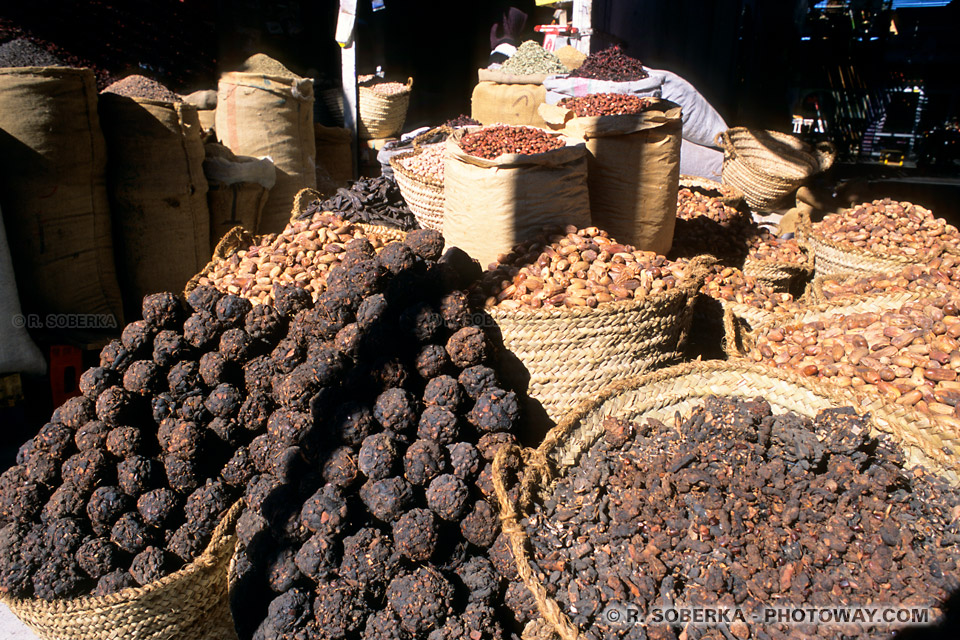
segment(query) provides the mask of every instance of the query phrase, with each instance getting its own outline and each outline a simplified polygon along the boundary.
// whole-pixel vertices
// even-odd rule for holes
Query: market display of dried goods
[[[794,608],[832,606],[839,601],[850,607],[886,602],[931,609],[931,623],[942,613],[943,604],[960,585],[956,572],[960,548],[960,494],[934,474],[904,467],[902,451],[888,440],[871,438],[869,423],[848,409],[823,410],[812,420],[792,414],[773,415],[767,401],[708,397],[700,408],[668,425],[651,418],[633,422],[607,417],[602,435],[533,507],[522,523],[530,542],[532,574],[585,638],[757,638],[836,637],[837,629],[828,625],[758,624],[751,615],[771,605]],[[631,624],[628,609],[643,621],[654,607],[670,607],[674,602],[693,607],[729,607],[745,614],[728,625]],[[843,627],[844,637],[893,637],[896,626],[866,623]],[[506,601],[524,621],[538,612],[528,596]]]
[[[413,214],[405,202],[395,182],[384,177],[371,178],[362,177],[352,183],[349,189],[340,187],[335,194],[322,201],[316,200],[310,203],[298,218],[309,219],[319,212],[329,212],[342,216],[346,221],[388,226],[404,230],[410,230],[418,227]]]
[[[418,175],[431,180],[442,182],[444,178],[445,144],[431,144],[422,146],[419,152],[409,156],[403,157],[397,160],[403,167]]]
[[[559,100],[558,105],[572,110],[579,117],[638,114],[658,101],[654,98],[642,97],[632,95],[603,93],[579,97],[569,97]]]
[[[141,75],[134,74],[126,77],[107,86],[102,92],[133,98],[143,98],[165,102],[176,103],[183,102],[180,97],[159,82]]]
[[[808,259],[795,237],[783,238],[776,236],[763,227],[758,227],[757,233],[747,239],[748,249],[747,259],[764,262],[802,265],[807,263]]]
[[[593,307],[610,302],[638,299],[674,288],[678,282],[689,276],[686,263],[672,262],[653,252],[635,250],[632,246],[618,243],[605,232],[595,227],[580,229],[569,225],[561,232],[546,235],[539,239],[521,243],[484,274],[474,293],[487,305],[511,309],[551,307]]]
[[[817,282],[817,294],[823,301],[854,296],[867,296],[911,291],[920,292],[927,292],[938,297],[942,295],[960,295],[960,257],[952,254],[945,254],[926,261],[924,265],[909,265],[898,272],[860,277],[842,278],[824,278]]]
[[[540,44],[529,39],[521,44],[513,55],[501,65],[500,71],[510,74],[517,75],[548,74],[563,74],[569,71],[553,52],[545,50]]]
[[[286,287],[296,287],[305,291],[315,300],[323,290],[327,277],[333,266],[346,258],[346,245],[355,240],[364,241],[376,250],[384,247],[385,239],[374,233],[368,233],[337,215],[322,213],[307,219],[291,221],[281,234],[267,234],[254,246],[238,250],[226,259],[216,263],[210,271],[199,278],[198,284],[212,286],[227,293],[234,294],[257,304],[275,304]]]
[[[644,68],[641,62],[623,53],[619,46],[615,45],[601,51],[590,54],[580,67],[570,72],[570,77],[577,77],[616,82],[630,82],[644,79],[650,75]]]
[[[388,96],[395,95],[409,91],[409,86],[403,83],[397,82],[376,82],[365,85],[365,86],[374,92],[381,95]]]
[[[733,267],[725,267],[721,265],[717,265],[710,269],[700,292],[712,298],[723,301],[746,305],[767,311],[793,310],[793,297],[790,293],[777,291],[771,286]]]
[[[709,196],[698,191],[682,187],[678,193],[677,217],[670,256],[677,258],[690,258],[707,253],[713,255],[727,265],[741,267],[748,252],[750,239],[759,233],[759,228],[749,216],[726,204],[719,198]]]
[[[506,154],[520,154],[529,155],[541,153],[561,148],[566,144],[559,136],[537,128],[526,126],[494,125],[464,134],[460,142],[460,146],[465,153],[490,160]]]

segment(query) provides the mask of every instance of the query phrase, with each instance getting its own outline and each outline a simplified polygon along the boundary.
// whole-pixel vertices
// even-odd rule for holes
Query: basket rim
[[[392,155],[389,159],[389,163],[394,172],[402,175],[408,179],[423,184],[442,189],[444,185],[443,181],[419,174],[400,164],[400,160],[406,159],[418,155],[423,152],[423,147],[410,151],[406,151]],[[438,144],[446,144],[444,143],[435,143]]]
[[[824,237],[815,223],[803,221],[797,230],[798,238],[813,245],[812,249],[816,250],[816,245],[820,244],[832,250],[864,257],[880,262],[895,263],[904,266],[908,266],[912,264],[923,264],[924,260],[937,257],[951,250],[943,243],[938,241],[936,245],[938,250],[935,254],[924,257],[912,257],[897,253],[881,254],[843,242],[834,241]]]

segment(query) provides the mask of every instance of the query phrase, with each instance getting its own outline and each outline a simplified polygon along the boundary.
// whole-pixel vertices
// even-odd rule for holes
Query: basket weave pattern
[[[235,545],[234,527],[242,509],[242,501],[234,504],[214,531],[211,541],[200,557],[175,573],[142,587],[131,587],[111,595],[57,601],[4,599],[4,604],[42,640],[171,640],[181,638],[200,640],[235,640],[237,636],[229,607],[227,579],[227,570]]]
[[[816,277],[831,277],[849,275],[864,275],[881,274],[900,271],[907,266],[919,261],[903,256],[893,255],[881,255],[831,241],[817,234],[813,226],[804,224],[798,235],[802,242],[814,255]]]
[[[436,230],[442,233],[443,229],[444,211],[445,200],[443,183],[427,176],[418,174],[408,169],[402,164],[403,160],[417,155],[421,151],[414,151],[398,154],[390,158],[390,165],[393,170],[396,181],[402,195],[418,223],[422,227]]]
[[[368,86],[360,86],[358,92],[359,132],[361,139],[376,139],[390,137],[399,132],[403,126],[409,105],[412,79],[407,80],[407,90],[391,95],[384,95],[377,92]]]

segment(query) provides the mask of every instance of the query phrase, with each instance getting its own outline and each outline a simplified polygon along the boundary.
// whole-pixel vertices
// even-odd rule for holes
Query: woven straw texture
[[[841,243],[834,242],[818,234],[816,225],[810,223],[809,219],[802,219],[797,231],[797,238],[814,256],[815,273],[816,277],[828,277],[881,274],[900,271],[907,266],[918,263],[918,260],[903,256],[887,254],[882,255]]]
[[[746,258],[742,270],[745,275],[750,276],[772,287],[778,292],[788,292],[800,285],[804,285],[814,272],[814,259],[813,252],[807,250],[807,261],[803,263],[776,262]]]
[[[420,149],[391,156],[389,161],[402,196],[413,213],[420,227],[432,229],[442,232],[443,228],[445,196],[443,182],[428,176],[419,174],[406,168],[402,163],[404,159],[413,157],[420,153]]]
[[[705,268],[696,263],[691,277],[674,289],[641,299],[602,304],[596,308],[547,308],[513,311],[493,307],[486,310],[500,329],[505,349],[517,359],[504,358],[502,364],[506,376],[521,379],[529,375],[527,394],[542,405],[551,420],[556,420],[584,398],[592,396],[614,380],[671,364],[680,358],[690,325],[697,291],[703,283]]]
[[[143,587],[131,588],[104,597],[88,597],[58,601],[4,599],[3,601],[18,618],[43,640],[237,640],[229,605],[227,583],[227,570],[235,545],[234,527],[242,509],[242,501],[233,505],[214,532],[211,541],[200,557],[177,572]]]
[[[530,567],[528,539],[520,521],[531,509],[533,502],[547,499],[557,480],[573,467],[603,432],[603,420],[610,416],[634,420],[645,417],[672,418],[675,412],[688,413],[708,395],[753,397],[762,396],[777,413],[791,411],[811,418],[825,408],[851,406],[861,415],[868,414],[874,431],[888,434],[902,446],[909,464],[923,464],[957,484],[960,461],[956,456],[944,454],[941,447],[948,446],[957,451],[956,438],[946,440],[928,418],[910,408],[882,404],[878,399],[863,399],[846,390],[830,387],[788,371],[742,361],[712,361],[687,363],[618,382],[578,406],[550,431],[536,450],[502,447],[494,461],[493,478],[500,509],[503,531],[507,534],[520,576],[534,597],[542,617],[553,625],[561,640],[574,640],[580,637],[579,632],[555,600],[549,597]],[[518,503],[514,504],[507,494],[507,460],[520,455],[524,463]]]
[[[402,129],[408,109],[413,79],[408,77],[406,90],[392,95],[383,95],[375,91],[369,86],[360,86],[358,90],[359,132],[361,139],[376,139],[389,137],[394,135]]]
[[[680,175],[679,184],[679,188],[686,188],[705,195],[716,198],[726,205],[734,208],[738,208],[742,205],[745,196],[741,190],[731,185],[726,185],[703,177],[688,175]]]
[[[830,142],[820,142],[814,149],[794,136],[774,131],[748,129],[743,127],[736,127],[717,134],[717,143],[724,151],[722,174],[723,183],[734,186],[743,192],[748,205],[754,210],[764,210],[779,202],[799,187],[811,176],[830,167],[835,159],[837,152]]]

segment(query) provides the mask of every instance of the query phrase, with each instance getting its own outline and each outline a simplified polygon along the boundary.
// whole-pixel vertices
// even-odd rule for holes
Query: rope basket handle
[[[820,141],[815,146],[815,152],[820,168],[821,172],[826,171],[831,168],[835,161],[837,156],[837,150],[834,144],[828,141]]]
[[[523,496],[536,481],[544,482],[550,478],[549,468],[542,454],[537,450],[520,448],[514,444],[500,447],[493,461],[492,472],[494,488],[500,508],[501,527],[508,539],[518,573],[532,595],[543,618],[552,625],[556,633],[564,640],[579,640],[579,632],[554,599],[550,598],[543,586],[535,577],[529,563],[526,543],[527,537],[520,522],[518,508],[511,499],[508,492],[507,461],[510,457],[520,456],[522,463],[520,470],[525,474],[522,486],[520,501],[524,500]]]
[[[305,198],[310,198],[306,201],[308,202],[321,197],[320,192],[312,188],[304,188],[297,193],[294,199],[290,220],[292,221],[297,219],[303,212],[302,205]]]
[[[722,131],[717,133],[714,139],[714,145],[723,149],[725,158],[729,158],[731,159],[736,158],[737,155],[735,147],[730,139],[727,131]]]
[[[413,139],[413,149],[417,151],[421,150],[423,141],[436,135],[443,133],[448,137],[453,134],[453,129],[450,127],[445,125],[441,125],[416,136]]]

